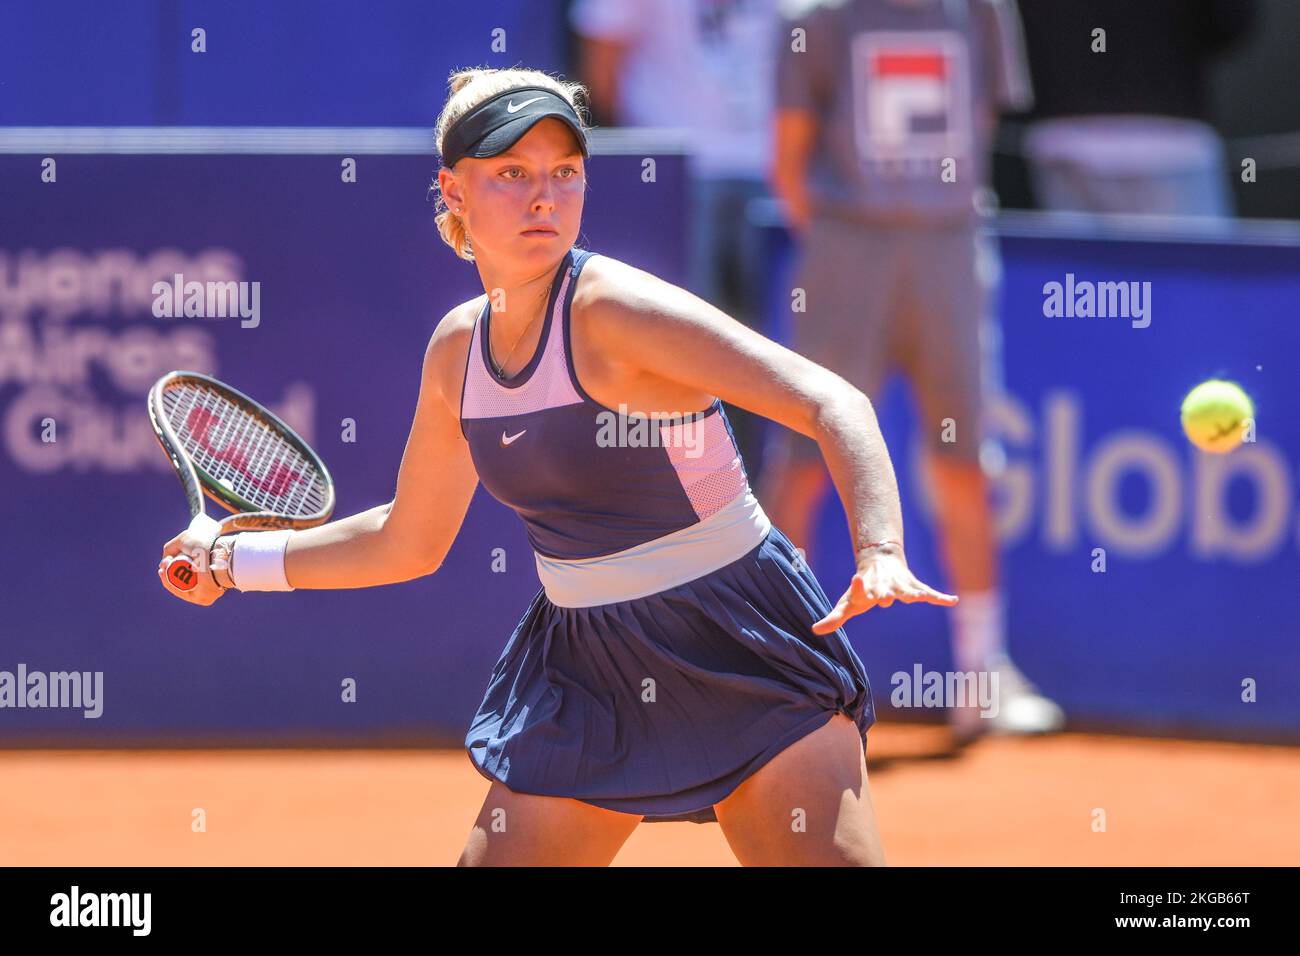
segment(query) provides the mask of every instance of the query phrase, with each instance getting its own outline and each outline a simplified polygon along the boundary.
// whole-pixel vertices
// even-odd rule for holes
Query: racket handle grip
[[[187,592],[194,589],[198,582],[198,571],[189,557],[182,555],[176,555],[171,560],[166,570],[166,575],[172,586],[179,590]]]

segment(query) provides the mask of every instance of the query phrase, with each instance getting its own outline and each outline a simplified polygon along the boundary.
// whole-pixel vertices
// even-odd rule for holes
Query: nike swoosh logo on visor
[[[527,431],[525,429],[512,436],[507,436],[503,430],[502,441],[503,446],[510,444],[523,435]]]
[[[507,108],[508,113],[514,114],[531,103],[536,102],[545,98],[544,96],[540,96],[525,101],[517,105],[513,104],[513,101],[508,101]]]

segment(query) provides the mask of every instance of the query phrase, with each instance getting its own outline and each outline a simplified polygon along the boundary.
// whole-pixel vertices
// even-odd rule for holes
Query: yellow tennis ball
[[[1250,398],[1235,382],[1213,379],[1202,383],[1191,390],[1183,401],[1181,408],[1182,427],[1188,439],[1200,449],[1213,453],[1226,453],[1239,446],[1254,417],[1254,407]]]

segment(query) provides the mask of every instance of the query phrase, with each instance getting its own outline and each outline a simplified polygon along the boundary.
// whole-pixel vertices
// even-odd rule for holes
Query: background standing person
[[[850,0],[844,3],[817,3],[784,23],[779,40],[773,184],[802,243],[798,287],[806,290],[806,311],[794,313],[794,348],[878,398],[885,375],[895,365],[906,373],[917,399],[945,564],[962,601],[951,613],[954,661],[959,671],[998,671],[1001,707],[996,718],[980,718],[973,707],[954,708],[951,716],[959,742],[988,730],[1043,733],[1063,726],[1063,713],[1020,674],[1007,655],[1004,599],[998,576],[996,531],[980,456],[985,392],[998,379],[996,330],[989,302],[991,253],[978,236],[975,198],[988,180],[990,145],[999,108],[1023,108],[1030,98],[1015,9],[999,0]],[[778,437],[763,487],[774,517],[811,554],[816,513],[828,483],[817,446],[788,430]]]
[[[683,127],[688,133],[690,190],[688,209],[690,290],[752,328],[762,331],[762,301],[765,281],[760,231],[749,221],[747,210],[752,200],[770,197],[765,177],[770,161],[770,131],[774,74],[772,37],[779,24],[778,0],[578,0],[571,9],[571,24],[579,36],[581,75],[591,92],[594,116],[622,126]],[[762,467],[763,421],[744,409],[727,407],[748,474],[757,482]]]

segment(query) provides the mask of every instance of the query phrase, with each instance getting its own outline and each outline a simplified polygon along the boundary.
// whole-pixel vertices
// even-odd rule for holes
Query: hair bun
[[[451,78],[449,86],[451,94],[455,94],[478,77],[497,72],[496,68],[473,68],[456,72]]]

